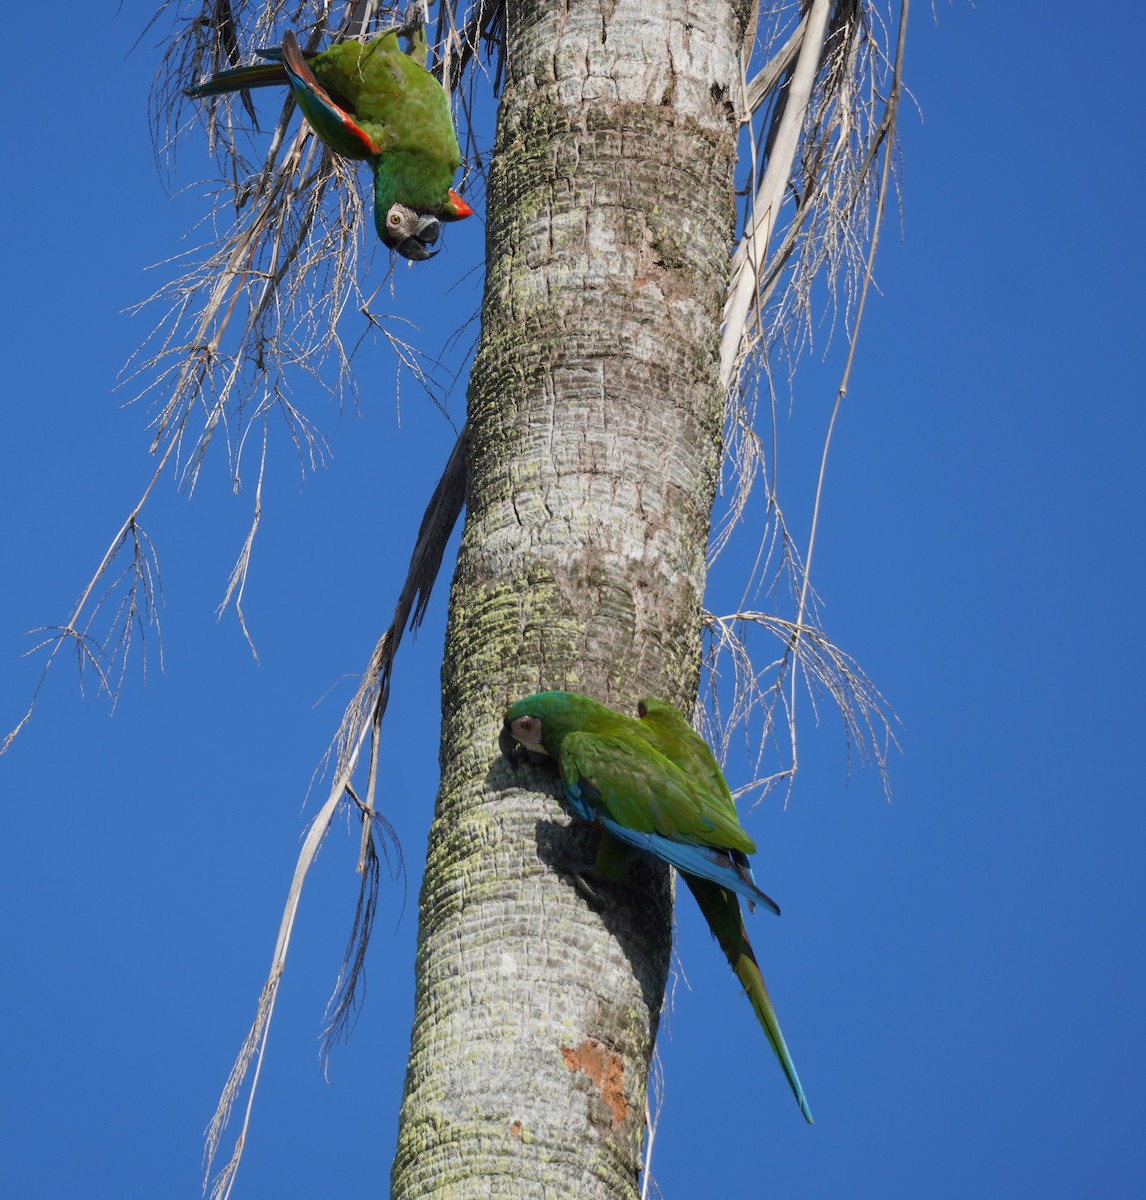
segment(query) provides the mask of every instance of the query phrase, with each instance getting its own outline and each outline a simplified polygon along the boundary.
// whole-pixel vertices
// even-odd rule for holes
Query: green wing
[[[761,903],[778,915],[779,908],[754,882],[744,854],[728,846],[744,831],[712,818],[704,793],[689,777],[642,738],[577,732],[565,735],[559,756],[567,797],[576,815],[599,824],[613,837],[635,848],[647,850],[686,874],[696,876],[737,892],[752,904]]]
[[[440,83],[400,47],[399,30],[391,30],[366,44],[352,41],[334,44],[309,62],[313,75],[339,106],[350,113],[386,166],[387,186],[394,190],[394,198],[418,210],[440,206],[462,160],[446,95]]]
[[[637,704],[642,718],[637,723],[644,735],[657,750],[691,778],[703,796],[706,815],[724,827],[737,831],[738,841],[725,843],[730,848],[746,854],[755,853],[756,846],[741,825],[730,791],[717,762],[708,745],[677,710],[667,702],[647,697]]]
[[[750,852],[755,848],[732,811],[732,822],[704,788],[644,738],[630,735],[578,732],[565,736],[559,757],[567,786],[589,784],[601,807],[619,825],[638,832],[659,834],[665,837],[709,847]]]
[[[654,745],[675,763],[705,785],[716,803],[728,812],[735,813],[735,806],[730,791],[717,762],[709,746],[680,712],[668,702],[646,697],[638,702],[638,711],[641,717],[640,724]]]

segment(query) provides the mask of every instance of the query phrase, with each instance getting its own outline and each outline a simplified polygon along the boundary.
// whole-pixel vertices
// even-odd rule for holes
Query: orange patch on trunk
[[[570,1071],[578,1071],[588,1077],[612,1115],[612,1124],[614,1129],[625,1120],[628,1110],[628,1103],[623,1090],[624,1067],[621,1057],[608,1047],[592,1038],[585,1038],[578,1048],[562,1047],[561,1052],[566,1065]]]

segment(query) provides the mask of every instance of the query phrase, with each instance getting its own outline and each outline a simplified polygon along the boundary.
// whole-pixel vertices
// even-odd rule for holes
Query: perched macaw
[[[411,5],[406,24],[386,30],[368,43],[349,41],[332,45],[320,52],[303,52],[291,30],[285,32],[282,47],[258,51],[270,62],[225,70],[186,90],[187,96],[200,97],[266,86],[289,84],[298,104],[317,135],[337,154],[372,163],[375,189],[374,218],[378,235],[389,248],[411,260],[425,260],[437,252],[429,249],[440,233],[440,221],[467,218],[473,210],[450,186],[462,161],[446,94],[439,82],[424,68],[427,48],[418,5]],[[407,38],[407,51],[403,51],[398,37]]]
[[[569,804],[576,816],[594,823],[625,845],[650,851],[679,870],[750,1000],[808,1123],[812,1116],[744,927],[737,894],[778,914],[778,906],[757,887],[748,860],[756,845],[740,825],[728,786],[707,744],[671,705],[651,698],[639,701],[639,721],[577,693],[547,691],[520,699],[506,711],[500,746],[507,754],[518,744],[530,754],[554,759],[561,773]]]

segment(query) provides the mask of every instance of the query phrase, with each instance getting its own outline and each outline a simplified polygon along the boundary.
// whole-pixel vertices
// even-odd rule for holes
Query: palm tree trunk
[[[543,686],[579,690],[630,711],[638,695],[656,694],[687,706],[697,690],[707,530],[720,461],[723,398],[718,384],[719,328],[733,229],[734,93],[748,0],[523,0],[509,5],[508,60],[488,196],[487,273],[481,340],[470,384],[467,517],[452,590],[443,675],[441,782],[421,895],[416,1011],[392,1186],[396,1197],[636,1196],[647,1082],[671,945],[671,899],[666,872],[644,862],[619,886],[602,885],[597,906],[574,886],[567,866],[592,854],[593,833],[569,824],[551,774],[500,758],[497,739],[506,703]]]

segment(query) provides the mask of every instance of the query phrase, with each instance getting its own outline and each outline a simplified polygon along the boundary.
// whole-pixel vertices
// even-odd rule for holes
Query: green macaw
[[[743,924],[737,895],[779,914],[778,906],[756,886],[748,859],[756,846],[740,824],[728,786],[709,747],[671,705],[653,698],[639,701],[639,721],[577,693],[547,691],[520,699],[506,711],[500,745],[506,755],[519,745],[529,754],[555,760],[563,778],[567,800],[575,815],[596,825],[626,846],[649,851],[679,870],[746,992],[808,1123],[813,1122],[811,1113]],[[597,863],[616,861],[606,837]]]
[[[348,41],[332,45],[320,52],[302,52],[292,31],[285,31],[282,47],[258,51],[269,62],[221,71],[185,91],[188,96],[200,97],[275,85],[289,85],[297,102],[316,134],[337,154],[371,163],[375,188],[374,217],[378,235],[387,246],[410,260],[425,260],[437,252],[429,249],[440,233],[440,221],[467,218],[474,210],[450,187],[462,159],[445,90],[424,67],[427,51],[419,4],[411,5],[405,24],[387,30],[369,42]],[[404,52],[398,38],[408,40]]]

